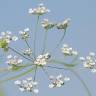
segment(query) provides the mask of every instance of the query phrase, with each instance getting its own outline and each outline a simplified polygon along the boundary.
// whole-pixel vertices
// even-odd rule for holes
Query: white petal
[[[25,32],[28,32],[29,30],[29,28],[24,29]]]
[[[23,92],[26,90],[23,88],[19,88],[20,91]]]
[[[20,85],[21,83],[22,82],[18,80],[14,82],[16,85]]]
[[[39,91],[38,89],[34,89],[33,92],[37,94]]]
[[[54,85],[53,84],[49,84],[49,88],[54,88]]]
[[[69,81],[71,79],[69,77],[65,77],[64,80],[65,81]]]
[[[18,39],[18,37],[14,36],[12,38],[13,41],[17,41]]]
[[[8,55],[7,58],[10,59],[12,58],[12,55]]]

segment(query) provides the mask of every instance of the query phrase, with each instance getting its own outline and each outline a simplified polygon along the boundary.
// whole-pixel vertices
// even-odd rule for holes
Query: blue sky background
[[[77,49],[81,57],[83,54],[83,56],[87,55],[90,51],[96,52],[96,42],[95,44],[96,36],[96,0],[41,0],[51,11],[49,14],[44,15],[41,19],[42,20],[43,18],[47,18],[52,21],[56,22],[61,21],[68,17],[69,18],[71,18],[71,23],[69,29],[67,30],[67,34],[65,38],[64,43],[68,43],[70,45],[74,48]],[[28,13],[28,9],[32,7],[33,8],[37,6],[40,2],[40,0],[4,0],[0,0],[0,32],[8,30],[12,31],[14,34],[18,34],[18,30],[22,30],[27,27],[34,31],[35,24],[36,20],[36,17],[34,16],[30,16]],[[69,82],[63,87],[59,89],[50,89],[47,87],[49,82],[44,73],[41,71],[38,72],[37,80],[41,81],[40,82],[39,88],[40,90],[39,96],[83,96],[87,96],[87,95],[84,88],[80,82],[72,73],[67,71],[49,70],[50,74],[54,75],[58,74],[62,72],[62,73],[66,74],[71,77],[71,81]],[[92,96],[96,96],[96,74],[93,74],[88,71],[84,70],[80,70],[79,73],[82,77],[89,88],[91,90]],[[14,82],[7,82],[9,83],[5,83],[4,87],[6,94],[6,96],[32,96],[32,94],[26,93],[21,93],[18,89],[13,83]],[[60,32],[56,30],[52,30],[49,32],[48,47],[49,45],[48,49],[51,50],[52,50],[62,35],[62,32]],[[37,48],[38,54],[41,50],[43,37],[43,29],[40,27],[39,26],[38,35],[39,43],[37,40]],[[60,54],[60,50],[56,50],[58,51],[53,52],[55,56],[63,59],[62,55]],[[16,48],[20,48],[24,46],[24,44],[22,44],[22,46],[20,42],[17,42],[18,47]],[[13,46],[16,47],[16,45]]]

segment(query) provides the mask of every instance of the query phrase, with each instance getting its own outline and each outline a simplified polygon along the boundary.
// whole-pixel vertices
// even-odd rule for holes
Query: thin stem
[[[25,42],[28,47],[28,48],[32,49],[31,48],[27,40],[25,38]]]
[[[92,96],[90,91],[86,84],[81,77],[77,72],[78,71],[72,70],[70,70],[80,81],[84,87],[88,95],[88,96]]]
[[[37,33],[38,25],[39,21],[39,17],[38,15],[37,19],[35,31],[34,36],[34,58],[36,58],[36,52],[35,54],[36,48],[36,43],[37,35],[36,37]]]
[[[14,49],[10,47],[8,47],[8,48],[19,55],[28,60],[32,61],[33,60],[26,57],[21,53]]]
[[[30,68],[30,69],[26,71],[19,74],[20,75],[13,76],[3,80],[0,80],[0,83],[3,83],[7,81],[14,80],[23,76],[24,76],[33,71],[34,68]]]
[[[35,82],[36,78],[37,68],[37,64],[36,66],[34,75],[34,79],[33,79]]]
[[[42,67],[43,72],[45,73],[48,78],[49,79],[50,79],[49,76],[48,72],[43,68],[45,67]]]
[[[43,47],[42,54],[45,52],[46,48],[47,39],[48,33],[46,29],[45,34],[43,43]]]
[[[71,62],[71,63],[75,63],[78,58],[78,54]]]
[[[28,48],[31,49],[31,48],[27,40],[25,38],[25,42]],[[27,56],[31,58],[29,59],[35,59],[33,57],[29,56]]]
[[[64,30],[63,35],[60,40],[58,44],[56,45],[55,49],[57,49],[59,47],[63,40],[66,34],[66,30]]]
[[[61,64],[67,67],[73,67],[77,64],[72,63],[68,64],[70,63],[66,63],[62,61],[56,60],[53,59],[53,60],[48,61],[48,63]]]
[[[50,68],[59,69],[68,70],[67,66],[66,69],[64,66],[64,68],[51,66],[43,66],[46,67]]]

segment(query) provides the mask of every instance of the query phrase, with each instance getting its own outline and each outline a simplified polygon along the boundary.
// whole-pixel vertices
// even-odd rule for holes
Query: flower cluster
[[[36,88],[36,87],[38,83],[34,81],[33,81],[31,77],[30,77],[25,80],[21,80],[23,81],[19,80],[15,81],[15,84],[19,86],[19,90],[23,92],[32,92],[36,94],[40,91]]]
[[[52,82],[53,83],[49,84],[49,88],[62,87],[65,83],[65,82],[70,80],[70,78],[69,77],[65,77],[60,74],[61,75],[56,76],[58,77],[50,76],[50,80],[52,80]]]
[[[65,43],[61,49],[62,53],[66,56],[73,56],[78,54],[77,51],[73,50],[72,47],[70,47],[66,44]]]
[[[44,36],[43,47],[42,53],[41,55],[37,55],[38,52],[36,52],[37,44],[36,46],[37,40],[40,38],[37,38],[38,24],[40,24],[39,22],[41,15],[43,15],[50,11],[50,10],[46,8],[43,4],[40,4],[36,7],[38,8],[30,8],[28,12],[30,14],[36,15],[38,17],[37,20],[35,29],[34,33],[32,32],[34,36],[34,37],[30,43],[29,40],[31,37],[29,28],[24,29],[23,31],[19,31],[19,34],[22,40],[26,43],[27,47],[27,49],[25,48],[19,51],[16,49],[12,47],[8,46],[11,41],[16,41],[18,38],[16,36],[12,35],[12,33],[8,31],[6,32],[1,32],[0,39],[0,48],[3,48],[3,50],[7,50],[9,52],[8,48],[9,50],[10,48],[10,53],[11,51],[20,56],[29,62],[26,64],[22,64],[23,60],[21,59],[17,56],[8,55],[6,63],[9,65],[7,69],[9,73],[10,70],[16,72],[21,69],[25,69],[25,71],[18,74],[18,75],[8,78],[9,79],[0,80],[0,83],[3,82],[10,80],[16,79],[16,78],[24,76],[27,74],[31,73],[33,70],[31,69],[36,69],[34,70],[35,72],[31,75],[34,75],[34,79],[31,78],[33,77],[30,77],[24,80],[16,80],[14,83],[18,86],[20,91],[25,92],[30,92],[34,94],[36,94],[40,91],[37,88],[38,83],[34,80],[36,80],[37,72],[37,71],[40,67],[42,71],[43,70],[50,80],[49,88],[56,88],[64,86],[66,82],[70,80],[70,78],[62,75],[61,74],[57,76],[50,76],[47,69],[48,68],[59,70],[61,69],[68,70],[73,73],[74,73],[77,78],[80,79],[81,82],[85,88],[87,90],[89,95],[91,96],[89,93],[90,93],[87,87],[83,81],[82,80],[82,79],[74,69],[77,64],[77,62],[76,62],[78,58],[78,52],[68,45],[66,44],[65,43],[61,49],[61,53],[62,52],[64,56],[70,56],[71,58],[76,57],[71,62],[67,63],[65,62],[67,61],[61,61],[57,59],[56,60],[52,58],[50,53],[44,53],[47,49],[48,51],[47,44],[48,34],[46,34],[48,30],[54,28],[55,26],[56,30],[59,30],[64,32],[64,33],[61,38],[57,45],[54,49],[58,48],[59,46],[62,42],[63,41],[66,34],[66,30],[70,23],[70,18],[68,18],[63,21],[58,23],[59,22],[54,23],[49,21],[48,19],[44,19],[41,23],[41,25],[44,29],[46,32]],[[83,69],[87,68],[88,69],[92,71],[90,72],[96,72],[96,57],[95,53],[91,52],[88,56],[84,57],[80,57],[80,59],[82,62],[84,67]],[[56,64],[64,65],[62,66],[64,67],[54,66]],[[54,65],[47,65],[47,63],[51,63]],[[6,67],[4,70],[5,71]],[[0,72],[2,71],[1,69]],[[23,47],[22,45],[21,47]],[[50,59],[51,57],[51,61]],[[36,67],[33,67],[34,66]]]
[[[34,64],[38,65],[39,66],[43,66],[47,64],[47,60],[52,56],[48,53],[41,55],[38,56],[34,62]]]
[[[58,23],[57,24],[57,29],[62,29],[67,30],[65,29],[69,26],[70,22],[70,18],[68,18],[62,22]]]
[[[24,55],[30,56],[32,53],[32,51],[29,47],[27,50],[26,48],[23,52]]]
[[[93,71],[93,73],[96,72],[96,57],[95,53],[91,52],[90,51],[89,55],[84,58],[85,57],[80,57],[80,59],[83,63],[83,66],[86,68],[90,69],[92,73]]]
[[[6,62],[8,65],[13,66],[13,65],[17,66],[23,63],[21,62],[24,61],[17,56],[8,55],[7,58],[8,60]]]
[[[11,35],[13,34],[9,31],[5,31],[7,32],[1,32],[0,39],[0,48],[2,48],[6,49],[8,46],[8,45],[11,41],[15,41],[18,40],[18,37]]]
[[[20,34],[22,39],[28,39],[30,37],[28,32],[30,31],[29,28],[24,29],[23,31],[19,31],[19,35]]]
[[[50,12],[50,10],[45,7],[44,6],[43,4],[39,4],[37,8],[30,8],[28,12],[30,14],[38,15],[42,15],[48,12]]]
[[[55,24],[51,22],[50,23],[48,19],[44,19],[42,22],[42,27],[47,30],[52,28],[57,24]]]

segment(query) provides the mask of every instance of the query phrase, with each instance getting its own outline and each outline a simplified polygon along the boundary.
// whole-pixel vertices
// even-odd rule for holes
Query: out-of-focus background
[[[96,38],[96,0],[42,0],[46,7],[48,7],[51,11],[51,12],[45,15],[40,19],[47,18],[51,21],[58,22],[63,20],[67,18],[71,18],[71,22],[70,26],[67,31],[67,34],[64,41],[63,42],[68,44],[77,50],[78,50],[80,56],[86,56],[90,51],[95,52],[96,52],[96,42],[95,44]],[[40,0],[0,0],[0,32],[8,30],[13,32],[14,34],[18,34],[19,29],[20,30],[22,30],[27,27],[28,27],[32,30],[34,30],[36,19],[36,17],[28,14],[28,9],[32,7],[33,8],[37,6],[40,2]],[[64,87],[60,88],[53,89],[49,89],[48,86],[49,81],[48,79],[42,71],[38,71],[37,77],[36,79],[40,82],[39,87],[40,93],[39,91],[39,96],[84,96],[88,96],[84,88],[80,82],[71,72],[67,71],[49,70],[49,73],[53,75],[56,74],[62,73],[67,75],[70,76],[71,80],[71,81],[66,84],[65,85]],[[92,96],[96,96],[96,74],[93,74],[87,70],[80,70],[78,71],[81,77],[82,77],[89,88],[92,94]],[[1,92],[3,89],[5,96],[32,96],[32,94],[28,93],[23,93],[19,91],[17,86],[15,86],[13,81],[9,82],[8,82],[1,86],[2,87],[0,90]],[[48,43],[48,48],[49,50],[53,49],[62,35],[62,32],[60,32],[54,29],[49,32]],[[43,34],[43,30],[40,25],[38,32],[38,39],[41,39],[39,40],[37,40],[37,52],[39,55],[39,51],[41,51],[42,47]],[[12,45],[14,47],[21,48],[21,50],[24,46],[23,43],[16,41],[18,42]],[[64,60],[63,55],[60,54],[60,50],[56,50],[58,51],[53,52],[56,57],[62,58],[62,60]],[[0,79],[2,79],[5,75],[9,76],[9,74],[7,74],[3,73],[2,77],[0,74]],[[0,67],[1,66],[5,66],[6,65],[5,63],[1,63]],[[0,54],[6,55],[7,54],[3,54],[0,50]],[[5,62],[5,59],[2,59],[3,62]],[[31,75],[31,74],[28,75],[24,77],[27,77]],[[2,95],[0,94],[0,96],[4,96]],[[62,46],[61,44],[60,48]],[[42,79],[41,77],[42,75]]]

